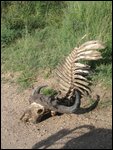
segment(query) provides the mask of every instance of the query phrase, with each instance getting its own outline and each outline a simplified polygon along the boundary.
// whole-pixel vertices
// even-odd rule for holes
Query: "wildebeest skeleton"
[[[35,122],[40,120],[43,115],[49,111],[51,111],[53,115],[55,113],[53,112],[66,113],[76,113],[83,112],[87,110],[88,111],[89,109],[82,108],[80,107],[81,103],[81,97],[85,94],[90,95],[89,79],[88,81],[87,76],[89,73],[90,66],[85,64],[80,63],[79,60],[97,60],[101,58],[102,58],[101,53],[96,49],[103,49],[105,48],[101,42],[97,41],[88,41],[80,46],[79,48],[75,47],[74,49],[65,60],[65,62],[58,67],[57,66],[56,72],[59,82],[59,91],[53,95],[49,96],[45,96],[45,95],[40,93],[41,88],[47,87],[45,86],[41,86],[35,89],[29,99],[30,105],[21,118],[22,120]],[[98,100],[97,100],[94,105],[97,104]]]

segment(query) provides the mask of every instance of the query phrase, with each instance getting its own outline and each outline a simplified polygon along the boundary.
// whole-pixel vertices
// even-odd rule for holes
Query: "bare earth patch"
[[[60,116],[55,116],[47,119],[38,124],[29,124],[31,123],[25,124],[19,120],[24,110],[28,107],[29,103],[28,104],[28,99],[32,91],[30,88],[19,94],[17,89],[18,87],[16,84],[7,82],[2,82],[1,99],[1,148],[4,149],[61,149],[112,149],[112,109],[111,104],[107,105],[109,101],[111,102],[112,93],[106,89],[102,88],[101,85],[96,85],[93,89],[93,94],[99,94],[101,99],[99,104],[96,109],[91,112],[84,114],[79,115],[73,114],[70,115],[64,114]],[[45,80],[37,77],[37,83],[33,86],[47,84],[51,86],[55,87],[54,79],[49,79]]]

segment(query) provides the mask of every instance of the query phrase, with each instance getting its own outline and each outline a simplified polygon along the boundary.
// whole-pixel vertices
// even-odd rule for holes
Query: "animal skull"
[[[51,116],[53,116],[57,113],[53,111],[51,111],[47,109],[43,106],[35,102],[34,102],[32,103],[31,103],[29,107],[26,109],[24,113],[20,119],[21,120],[24,122],[29,122],[36,123],[40,122],[42,118],[44,115],[44,114],[49,113],[51,113]]]

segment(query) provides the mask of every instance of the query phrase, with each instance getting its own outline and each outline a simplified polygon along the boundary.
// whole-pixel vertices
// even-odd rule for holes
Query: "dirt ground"
[[[4,149],[112,149],[112,109],[111,105],[107,105],[111,100],[112,95],[111,91],[107,91],[104,87],[102,89],[101,85],[96,85],[93,90],[94,93],[99,94],[101,99],[100,103],[105,102],[102,104],[97,106],[97,108],[89,113],[77,115],[75,114],[65,114],[58,116],[51,117],[43,121],[38,124],[34,124],[28,123],[26,124],[20,121],[20,118],[23,113],[25,109],[29,104],[28,99],[33,89],[30,88],[19,93],[18,90],[18,86],[14,83],[6,82],[2,81],[1,90],[1,148]],[[45,82],[44,78],[43,80],[38,79],[36,85],[44,84]],[[51,79],[45,81],[49,84],[50,83],[54,84]]]

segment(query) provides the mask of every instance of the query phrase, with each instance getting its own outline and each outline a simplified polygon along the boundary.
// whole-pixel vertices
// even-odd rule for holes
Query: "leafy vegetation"
[[[111,76],[112,46],[112,37],[111,33],[112,29],[112,2],[110,1],[76,1],[75,2],[71,1],[23,1],[2,1],[2,14],[1,25],[2,31],[1,35],[2,53],[2,65],[3,71],[21,71],[22,73],[18,80],[17,80],[22,86],[27,87],[31,85],[35,79],[34,79],[37,75],[39,70],[44,70],[50,68],[52,71],[58,64],[61,61],[69,54],[74,47],[79,45],[89,40],[100,40],[105,43],[106,48],[102,52],[103,59],[96,62],[89,62],[95,72],[91,74],[95,82],[96,81],[100,80],[111,87]]]

